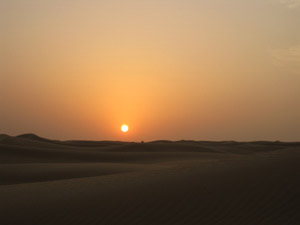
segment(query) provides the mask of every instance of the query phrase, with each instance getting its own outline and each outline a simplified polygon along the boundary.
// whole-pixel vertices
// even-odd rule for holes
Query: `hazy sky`
[[[240,140],[274,140],[293,141],[300,140],[300,0],[82,0],[0,0],[0,132],[14,135],[31,132],[50,138],[63,139],[98,139],[146,141],[155,139]],[[130,126],[130,132],[124,135],[120,131],[120,127],[124,122]]]

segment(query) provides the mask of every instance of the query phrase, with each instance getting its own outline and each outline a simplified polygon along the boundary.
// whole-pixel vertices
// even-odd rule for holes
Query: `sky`
[[[173,140],[233,140],[242,141],[265,140],[300,141],[300,0],[116,0],[0,0],[0,133],[15,135],[26,133],[34,133],[44,137],[63,140],[78,139],[100,140],[145,141],[166,139]],[[120,131],[121,124],[129,125],[129,132],[125,134]]]

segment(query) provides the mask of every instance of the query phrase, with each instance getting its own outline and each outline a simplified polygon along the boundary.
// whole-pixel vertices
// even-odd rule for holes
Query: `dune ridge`
[[[95,224],[165,225],[169,224],[180,225],[230,225],[234,224],[245,225],[300,225],[300,180],[299,176],[300,166],[300,143],[269,142],[265,141],[246,142],[224,141],[216,142],[187,140],[173,141],[163,140],[143,143],[104,141],[69,141],[51,140],[32,134],[14,136],[0,135],[0,224],[12,225],[59,224]]]

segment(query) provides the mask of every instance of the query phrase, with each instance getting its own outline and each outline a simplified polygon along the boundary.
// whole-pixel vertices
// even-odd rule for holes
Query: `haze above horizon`
[[[0,0],[0,132],[15,136],[24,133],[35,133],[47,138],[64,140],[74,139],[137,141],[162,140],[227,140],[246,141],[261,140],[300,141],[300,1],[264,0],[199,0],[103,0],[99,1],[85,0],[28,0]],[[120,127],[126,123],[130,128],[127,133],[121,132]]]

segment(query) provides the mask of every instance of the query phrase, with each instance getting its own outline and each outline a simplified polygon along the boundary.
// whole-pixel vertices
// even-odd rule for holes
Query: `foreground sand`
[[[212,225],[300,225],[300,143],[260,142],[245,143],[229,142],[199,142],[187,141],[173,142],[161,141],[149,143],[90,142],[75,141],[63,142],[43,139],[33,135],[26,135],[15,137],[0,135],[0,224],[7,225],[29,224],[34,225],[72,225],[80,224],[85,225],[99,224],[134,225],[187,225],[191,224]]]

